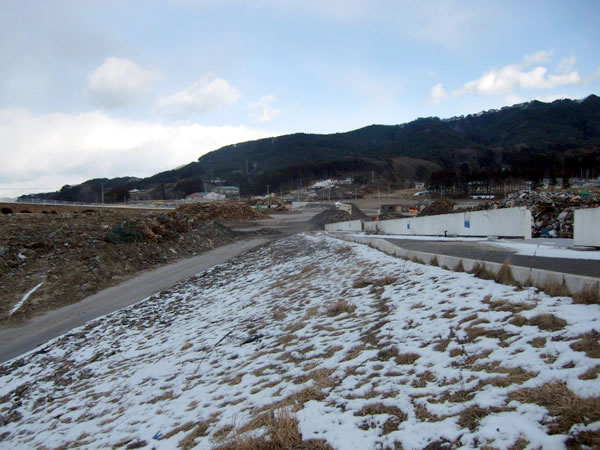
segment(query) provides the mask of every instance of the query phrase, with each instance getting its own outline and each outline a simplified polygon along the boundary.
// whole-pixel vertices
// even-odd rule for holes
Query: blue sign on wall
[[[464,220],[464,227],[466,228],[470,228],[470,220]]]
[[[410,223],[407,224],[407,229],[410,229]]]

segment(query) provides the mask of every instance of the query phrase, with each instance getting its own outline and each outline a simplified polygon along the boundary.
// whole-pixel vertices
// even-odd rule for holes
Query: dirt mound
[[[260,219],[268,216],[251,207],[247,204],[242,202],[226,201],[228,202],[221,202],[199,203],[180,206],[171,215],[183,214],[192,217],[196,220],[206,221],[207,220],[219,220],[229,222],[233,222],[251,219]]]
[[[325,225],[327,224],[352,220],[363,220],[368,218],[358,207],[351,203],[352,208],[352,212],[351,214],[345,211],[334,208],[327,209],[316,215],[310,220],[314,230],[321,230],[325,229]]]
[[[352,212],[351,214],[352,220],[359,219],[361,220],[368,219],[368,216],[353,203],[347,203],[345,204],[350,204],[352,208]]]
[[[195,255],[248,235],[234,232],[216,220],[234,221],[265,216],[241,202],[223,202],[219,204],[187,205],[171,212],[123,211],[98,209],[81,212],[60,212],[56,214],[28,213],[24,214],[0,215],[0,321],[23,319],[38,311],[55,308],[78,301],[102,289],[120,282],[139,271]],[[8,312],[22,299],[24,295],[39,283],[43,283],[11,317]]]
[[[418,217],[436,215],[452,213],[454,212],[454,207],[455,203],[445,198],[441,198],[434,201],[428,206],[423,209],[418,215]]]

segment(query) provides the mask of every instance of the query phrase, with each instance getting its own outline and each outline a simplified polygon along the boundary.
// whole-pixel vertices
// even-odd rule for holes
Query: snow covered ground
[[[91,322],[31,353],[0,366],[0,448],[62,447],[167,448],[259,448],[265,438],[282,448],[302,445],[306,448],[366,449],[373,448],[540,448],[564,448],[568,443],[598,446],[600,425],[600,305],[577,304],[569,297],[550,297],[533,289],[522,290],[454,272],[397,259],[370,248],[315,234],[285,238],[235,259],[128,308]]]
[[[539,242],[521,242],[517,240],[504,240],[490,241],[489,244],[508,249],[513,250],[519,255],[545,257],[573,259],[577,259],[600,260],[600,251],[595,250],[576,250],[554,245],[550,242],[542,242],[545,241],[551,241],[546,239],[540,239]]]

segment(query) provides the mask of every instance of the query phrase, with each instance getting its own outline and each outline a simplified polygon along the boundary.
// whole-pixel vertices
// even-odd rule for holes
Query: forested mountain
[[[99,192],[100,183],[113,186],[108,193],[110,200],[125,197],[129,188],[153,189],[162,197],[182,196],[200,189],[203,182],[218,177],[240,187],[242,194],[264,193],[267,184],[276,189],[295,188],[316,179],[335,176],[350,176],[365,182],[376,174],[379,181],[394,186],[410,180],[454,182],[454,178],[464,180],[508,174],[528,179],[567,177],[584,171],[595,176],[600,175],[600,98],[594,94],[582,100],[559,100],[549,103],[534,101],[501,109],[447,119],[421,118],[402,125],[372,125],[353,131],[324,135],[299,133],[230,145],[204,155],[196,162],[143,179],[91,180],[83,184]],[[68,186],[58,192],[44,195],[51,198],[73,199],[82,188]]]

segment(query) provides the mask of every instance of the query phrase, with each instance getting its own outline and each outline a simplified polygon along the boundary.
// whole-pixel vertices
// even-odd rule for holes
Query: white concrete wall
[[[362,224],[361,220],[356,220],[352,221],[349,221],[330,224],[325,224],[325,230],[330,232],[339,231],[349,231],[358,232],[362,231]]]
[[[592,208],[588,209],[574,210],[574,244],[578,245],[600,247],[600,208]]]
[[[365,223],[365,232],[377,232],[385,234],[410,235],[444,235],[445,230],[448,235],[469,236],[489,236],[531,238],[532,217],[530,211],[523,207],[516,208],[505,208],[501,209],[429,216],[389,220]]]

